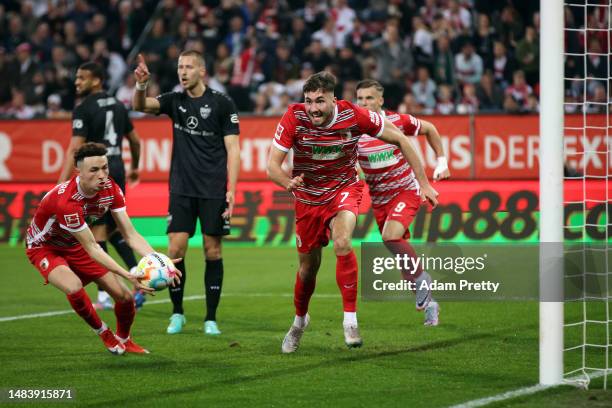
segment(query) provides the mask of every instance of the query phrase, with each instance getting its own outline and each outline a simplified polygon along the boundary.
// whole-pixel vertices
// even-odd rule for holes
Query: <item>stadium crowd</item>
[[[487,112],[538,112],[539,50],[539,20],[538,1],[488,0],[291,0],[98,0],[0,0],[0,117],[26,119],[39,117],[68,118],[75,104],[73,81],[77,66],[91,60],[103,63],[107,71],[107,87],[129,107],[134,86],[130,52],[135,47],[144,54],[153,76],[150,92],[156,94],[177,89],[176,62],[180,51],[195,48],[206,56],[209,85],[232,96],[240,111],[265,115],[281,115],[289,103],[302,99],[301,88],[308,75],[325,69],[330,70],[339,78],[338,96],[354,101],[355,83],[364,78],[374,78],[385,86],[386,107],[418,115]],[[589,76],[607,79],[609,39],[605,32],[597,32],[586,39],[580,32],[567,32],[568,52],[591,53],[585,66]],[[605,110],[609,97],[607,80],[577,81],[566,81],[567,101],[582,101],[585,86],[589,97],[602,103],[591,106],[593,111]],[[565,9],[569,27],[608,28],[606,8],[590,8],[586,20],[583,7]],[[584,76],[582,56],[567,57],[566,72],[578,78]],[[578,105],[567,105],[566,110],[579,109]]]

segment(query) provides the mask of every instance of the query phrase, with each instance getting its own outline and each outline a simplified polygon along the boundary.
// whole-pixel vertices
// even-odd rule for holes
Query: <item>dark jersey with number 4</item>
[[[119,180],[125,179],[125,169],[121,154],[123,136],[127,134],[133,130],[133,126],[128,116],[128,111],[121,102],[104,92],[99,92],[86,96],[73,112],[72,131],[74,136],[84,137],[87,142],[104,143],[107,147],[107,155],[109,163],[110,176],[114,179]]]
[[[234,103],[228,96],[207,87],[201,97],[192,98],[184,92],[170,92],[156,96],[160,104],[160,113],[166,114],[173,120],[173,145],[169,185],[172,193],[193,197],[212,199],[225,199],[227,179],[227,153],[224,142],[225,135],[239,135],[239,120]]]

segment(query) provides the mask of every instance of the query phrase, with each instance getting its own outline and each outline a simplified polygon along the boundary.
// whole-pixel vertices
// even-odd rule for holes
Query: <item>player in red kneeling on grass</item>
[[[348,101],[338,100],[334,97],[335,77],[327,72],[320,72],[309,77],[303,86],[304,103],[290,105],[277,127],[267,168],[270,179],[295,195],[296,235],[299,264],[294,290],[294,302],[296,313],[293,323],[282,344],[282,352],[291,353],[296,351],[304,331],[309,322],[308,306],[315,287],[317,273],[320,266],[322,247],[327,245],[331,234],[336,258],[336,280],[342,295],[344,314],[343,324],[345,341],[348,347],[358,347],[363,344],[358,328],[356,312],[358,270],[357,260],[351,245],[352,236],[356,223],[363,188],[356,171],[357,145],[361,134],[367,134],[398,146],[413,168],[421,186],[421,198],[437,204],[437,192],[430,186],[415,150],[397,128],[378,114],[359,107]],[[284,172],[281,166],[290,148],[294,153],[292,177]]]
[[[411,167],[397,147],[365,134],[359,139],[358,152],[359,165],[365,176],[369,189],[374,214],[385,245],[393,254],[407,254],[416,259],[416,253],[407,240],[410,236],[409,227],[422,202],[419,191],[419,183]],[[429,144],[436,154],[437,164],[432,178],[436,181],[449,178],[450,174],[439,133],[433,124],[406,114],[399,114],[382,108],[384,101],[383,96],[384,88],[376,80],[366,79],[356,85],[357,101],[359,105],[384,117],[399,128],[407,136],[426,135]],[[438,325],[439,306],[432,298],[429,288],[431,277],[419,264],[415,271],[402,271],[403,278],[416,283],[416,310],[425,312],[425,325],[434,326]],[[427,288],[421,289],[421,284],[425,280]]]
[[[126,278],[137,288],[151,294],[153,289],[146,287],[113,260],[96,242],[89,226],[110,210],[119,229],[132,249],[142,256],[155,251],[134,228],[127,214],[123,193],[117,184],[110,178],[105,145],[97,143],[85,143],[74,154],[78,175],[65,182],[54,187],[42,200],[27,231],[27,256],[43,277],[46,284],[50,283],[64,293],[75,312],[100,336],[105,346],[111,353],[119,355],[125,352],[136,353],[149,353],[145,349],[133,342],[130,336],[130,329],[134,320],[135,308],[132,292],[118,277]],[[111,295],[115,302],[114,310],[117,320],[116,335],[98,316],[84,288],[89,282],[94,282]]]

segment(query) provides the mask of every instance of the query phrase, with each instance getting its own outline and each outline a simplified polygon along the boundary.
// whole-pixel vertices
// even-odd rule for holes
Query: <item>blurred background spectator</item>
[[[107,75],[105,87],[129,107],[134,84],[131,73],[137,52],[145,53],[152,75],[152,87],[163,92],[180,89],[176,76],[176,61],[181,50],[198,49],[205,57],[209,86],[231,95],[240,111],[268,115],[282,113],[287,104],[302,100],[301,86],[308,75],[327,69],[339,77],[337,96],[353,99],[355,82],[368,77],[379,80],[385,87],[385,106],[410,113],[533,112],[538,111],[539,73],[539,3],[516,0],[300,0],[104,0],[0,1],[0,116],[9,118],[60,117],[73,109],[76,102],[73,83],[76,69],[83,61],[94,60],[104,65]],[[578,54],[589,53],[585,67],[580,56],[566,56],[566,76],[582,78],[585,73],[594,79],[587,81],[566,81],[566,101],[582,101],[584,92],[591,103],[587,106],[567,105],[566,110],[606,111],[608,102],[609,38],[604,32],[592,31],[586,39],[581,32],[566,32],[567,51]],[[571,28],[607,28],[609,15],[598,11],[598,7],[566,7],[565,24]]]

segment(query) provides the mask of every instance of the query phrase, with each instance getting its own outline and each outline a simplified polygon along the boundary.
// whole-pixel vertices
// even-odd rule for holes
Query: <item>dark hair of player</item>
[[[376,89],[382,96],[384,92],[384,88],[378,81],[371,79],[364,79],[357,83],[356,88],[356,90],[363,89],[371,88],[372,87]]]
[[[327,71],[322,71],[317,73],[310,76],[305,82],[303,88],[303,93],[314,92],[320,90],[324,92],[331,92],[333,93],[336,86],[337,81],[335,76]]]
[[[102,82],[103,82],[105,78],[104,71],[101,65],[95,62],[86,62],[82,64],[81,64],[78,69],[87,71],[91,72],[91,73],[94,78],[98,78]]]
[[[107,149],[105,145],[100,143],[89,142],[84,144],[78,149],[74,152],[74,160],[76,164],[77,164],[85,158],[87,157],[100,156],[105,156],[107,152]]]
[[[179,56],[179,58],[185,56],[191,56],[195,57],[202,67],[205,67],[205,63],[203,55],[199,52],[195,50],[187,50],[182,52]]]

